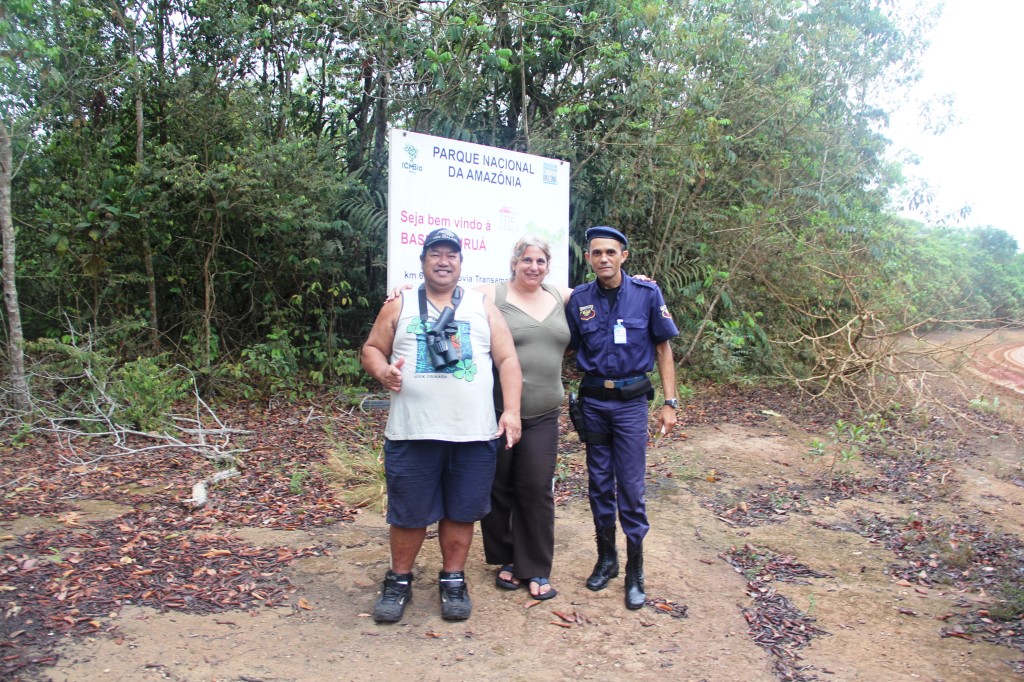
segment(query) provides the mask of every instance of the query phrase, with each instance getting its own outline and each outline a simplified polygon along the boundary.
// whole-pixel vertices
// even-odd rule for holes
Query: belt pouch
[[[649,401],[653,398],[653,386],[649,378],[645,377],[643,380],[622,387],[618,389],[622,400],[629,400],[641,395],[646,394]]]

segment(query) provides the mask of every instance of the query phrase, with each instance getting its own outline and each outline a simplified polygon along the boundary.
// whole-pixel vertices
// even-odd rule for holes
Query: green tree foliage
[[[884,133],[890,98],[913,78],[931,16],[885,0],[663,2],[659,0],[593,0],[569,3],[468,1],[252,2],[248,0],[77,0],[43,6],[22,0],[9,12],[2,74],[25,85],[3,90],[4,119],[33,120],[16,138],[20,171],[13,180],[12,209],[20,227],[18,265],[26,338],[57,338],[71,330],[125,329],[108,353],[126,362],[152,351],[142,321],[158,327],[162,346],[210,381],[268,391],[352,375],[353,356],[384,292],[388,128],[397,127],[564,159],[572,164],[572,278],[582,281],[581,234],[592,223],[616,224],[631,234],[631,269],[658,279],[683,329],[679,354],[692,370],[718,377],[792,370],[805,378],[837,363],[841,353],[821,339],[862,338],[949,318],[1021,320],[1021,262],[1012,239],[1000,231],[928,229],[891,216],[890,193],[900,182],[899,168],[887,160]],[[11,60],[18,49],[38,59]]]
[[[1024,318],[1024,255],[1017,253],[1018,246],[1015,239],[1002,230],[985,227],[966,230],[953,228],[919,229],[912,240],[907,241],[898,258],[888,259],[885,272],[893,278],[892,289],[902,290],[911,303],[910,312],[919,318],[928,317],[937,320],[961,319],[985,326],[1019,324]]]

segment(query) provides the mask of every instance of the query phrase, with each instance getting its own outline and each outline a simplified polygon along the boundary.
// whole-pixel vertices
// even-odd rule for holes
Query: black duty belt
[[[579,392],[581,397],[605,400],[630,400],[646,393],[649,399],[653,396],[653,392],[650,380],[646,375],[642,375],[623,379],[614,379],[598,377],[588,374],[583,377]]]
[[[594,387],[600,387],[608,389],[616,389],[631,385],[647,379],[647,375],[641,375],[624,379],[612,379],[599,377],[588,374],[585,374],[581,382],[581,386]]]

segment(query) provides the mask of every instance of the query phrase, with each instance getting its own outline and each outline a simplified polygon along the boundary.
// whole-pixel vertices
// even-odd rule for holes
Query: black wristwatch
[[[677,410],[679,406],[679,402],[677,398],[664,399],[663,406],[668,406],[672,408]]]

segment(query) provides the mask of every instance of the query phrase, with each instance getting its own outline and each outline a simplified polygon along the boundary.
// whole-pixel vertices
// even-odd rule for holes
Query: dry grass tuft
[[[371,509],[384,513],[387,506],[387,499],[384,463],[383,444],[374,433],[362,429],[357,430],[335,423],[327,423],[325,430],[332,445],[327,467],[340,498],[352,506]]]

